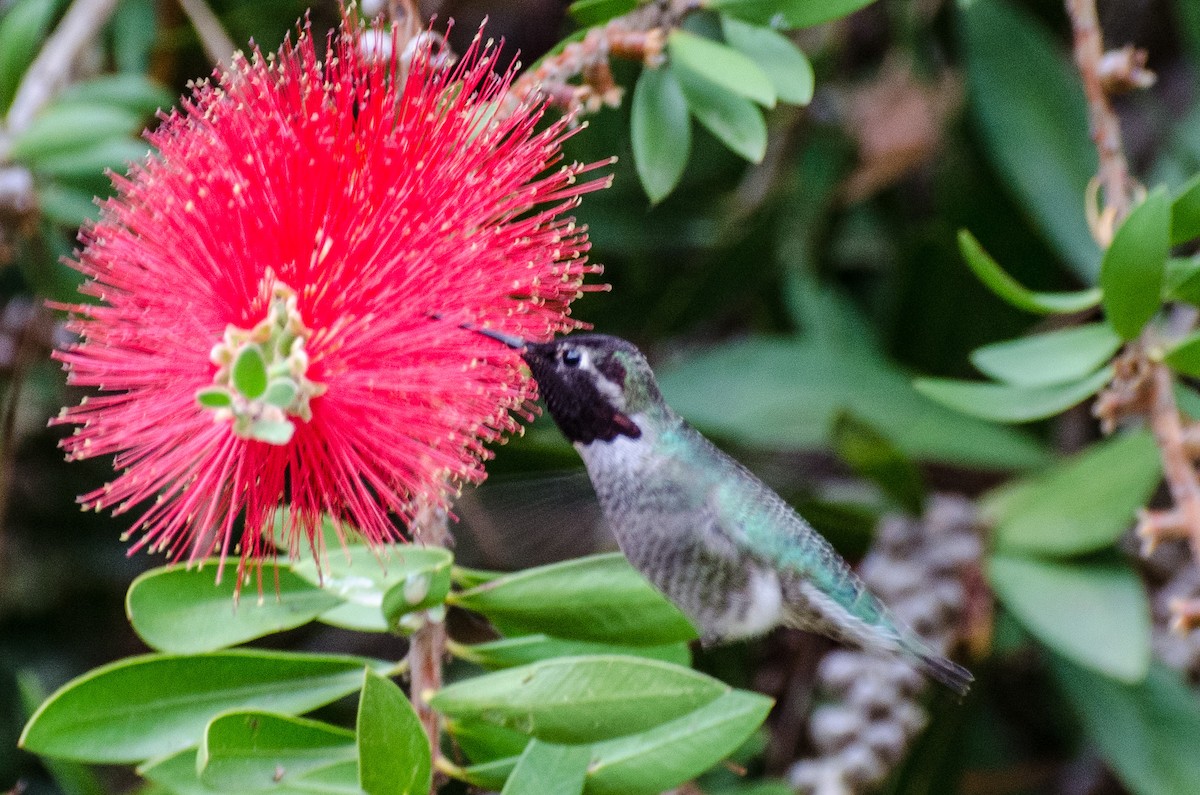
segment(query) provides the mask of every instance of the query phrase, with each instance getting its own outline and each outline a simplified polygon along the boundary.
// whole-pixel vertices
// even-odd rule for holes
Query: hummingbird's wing
[[[776,574],[782,594],[783,624],[820,633],[857,647],[906,655],[927,674],[962,694],[972,678],[968,671],[936,653],[916,633],[895,618],[830,545],[805,519],[750,471],[701,437],[700,454],[704,471],[718,474],[707,478],[705,522],[711,532],[722,532],[748,564]]]

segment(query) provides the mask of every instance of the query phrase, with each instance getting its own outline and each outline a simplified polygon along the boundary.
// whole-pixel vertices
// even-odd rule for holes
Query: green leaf
[[[173,795],[227,795],[231,792],[245,793],[244,789],[231,789],[210,786],[203,781],[197,769],[197,749],[190,748],[173,755],[153,760],[140,767],[138,771],[143,778],[163,788]],[[267,789],[256,791],[276,795],[364,795],[357,782],[357,760],[353,759],[313,768],[295,776],[286,775],[276,784]]]
[[[1174,370],[1184,375],[1195,377],[1200,377],[1200,332],[1194,332],[1174,345],[1163,357],[1163,361]]]
[[[771,698],[741,690],[733,690],[691,713],[642,733],[592,745],[593,758],[586,789],[587,795],[651,795],[672,789],[693,778],[730,755],[763,723],[772,705]]]
[[[756,24],[790,28],[810,27],[846,16],[870,4],[874,0],[703,0],[701,6],[719,10],[723,14]]]
[[[723,683],[690,669],[650,660],[612,655],[555,659],[483,675],[444,687],[430,699],[431,706],[450,717],[482,720],[516,729],[537,738],[551,742],[582,743],[636,733],[678,717],[712,701],[730,689]]]
[[[322,614],[321,621],[353,630],[385,633],[390,629],[383,612],[385,594],[396,586],[401,585],[412,575],[439,570],[453,561],[449,550],[438,547],[424,547],[411,544],[398,544],[382,547],[352,546],[329,555],[320,568],[310,557],[293,564],[293,572],[312,583],[321,585],[325,590],[343,600],[344,604]]]
[[[668,68],[677,78],[692,114],[702,125],[730,150],[747,160],[756,163],[760,162],[765,154],[767,139],[767,129],[760,110],[749,100],[715,84],[677,63],[673,62]]]
[[[752,60],[768,77],[779,100],[798,105],[806,105],[811,101],[815,85],[815,78],[811,64],[803,52],[788,38],[769,28],[748,24],[729,16],[723,16],[721,20],[723,35],[729,44]]]
[[[409,613],[429,608],[443,603],[449,591],[451,580],[451,556],[448,552],[441,560],[424,567],[410,569],[403,582],[395,584],[385,592],[382,604],[382,611],[389,626],[398,626],[400,618]]]
[[[1047,314],[1070,314],[1084,311],[1100,304],[1103,292],[1097,288],[1068,293],[1047,293],[1030,291],[1010,276],[982,247],[968,230],[962,228],[958,235],[959,249],[965,261],[979,280],[996,295],[1013,306],[1032,313]]]
[[[196,766],[203,783],[219,791],[236,792],[267,790],[291,784],[305,773],[337,762],[356,759],[355,734],[349,730],[318,721],[261,711],[236,711],[218,715],[208,724],[196,758]]]
[[[234,361],[231,372],[232,385],[240,394],[251,400],[258,399],[265,393],[268,383],[267,363],[262,347],[256,344],[247,344],[240,349]]]
[[[231,407],[233,403],[232,394],[223,387],[215,386],[199,390],[196,394],[197,403],[206,408],[215,409]]]
[[[37,197],[39,208],[45,217],[55,223],[69,228],[78,227],[89,219],[96,220],[101,212],[95,202],[93,194],[53,183],[49,183],[38,188]]]
[[[1197,174],[1182,187],[1177,193],[1171,204],[1171,245],[1178,245],[1188,242],[1200,236],[1200,174]]]
[[[69,85],[57,98],[58,103],[90,103],[114,105],[144,116],[151,116],[158,110],[171,108],[176,98],[167,88],[143,74],[131,72],[103,75]]]
[[[372,795],[425,795],[431,791],[431,757],[429,740],[409,700],[393,682],[367,669],[358,711],[359,782],[363,790]]]
[[[1164,292],[1164,299],[1183,301],[1195,305],[1200,305],[1200,257],[1196,256],[1189,257],[1173,257],[1168,260],[1165,277]]]
[[[144,160],[151,148],[145,142],[128,138],[107,138],[85,147],[48,154],[38,162],[36,169],[39,175],[53,178],[83,188],[91,184],[109,170],[121,174],[126,173],[130,164]]]
[[[501,795],[581,795],[584,790],[584,783],[591,758],[590,747],[555,745],[541,742],[535,739],[528,744],[504,786]]]
[[[877,484],[885,493],[910,514],[919,515],[922,510],[926,491],[921,474],[912,461],[897,449],[889,439],[872,426],[847,413],[842,413],[833,424],[832,441],[836,454],[859,475]]]
[[[253,421],[250,426],[250,437],[258,441],[276,445],[284,445],[290,441],[295,431],[295,424],[289,420],[273,420],[259,419]]]
[[[102,784],[94,772],[87,766],[76,762],[45,756],[39,759],[63,795],[104,795],[108,790]],[[38,675],[30,669],[21,669],[16,672],[15,680],[20,700],[21,718],[27,718],[33,715],[39,706],[48,696]]]
[[[667,47],[672,68],[685,70],[729,92],[746,98],[766,107],[774,107],[776,100],[775,89],[770,78],[756,62],[732,47],[678,28],[669,33]]]
[[[21,0],[10,5],[0,21],[0,116],[7,112],[25,72],[39,51],[56,13],[61,4],[56,0]]]
[[[498,578],[470,590],[449,596],[447,602],[502,622],[505,627],[533,633],[542,632],[566,639],[652,646],[694,639],[697,633],[688,619],[633,568],[620,552],[591,556],[527,570]]]
[[[507,638],[489,642],[467,645],[451,643],[449,649],[456,656],[474,663],[488,670],[495,670],[514,667],[557,657],[608,654],[615,654],[655,659],[685,667],[691,665],[691,655],[687,644],[683,642],[653,646],[614,645],[556,638],[541,634],[532,634],[514,638]]]
[[[1138,509],[1147,503],[1161,480],[1161,466],[1158,449],[1151,434],[1135,431],[1094,446],[1012,491],[1002,498],[993,518],[995,543],[1001,551],[1061,556],[1088,553],[1111,545],[1129,528]]]
[[[602,24],[615,17],[628,13],[637,7],[639,0],[576,0],[567,9],[572,18],[581,26],[590,27]]]
[[[116,67],[120,72],[138,77],[151,70],[151,60],[155,46],[159,43],[160,28],[160,20],[156,12],[155,0],[120,0],[114,11],[108,28],[112,41],[112,54]],[[168,107],[175,101],[172,96],[161,107]]]
[[[1103,304],[1107,320],[1122,337],[1129,340],[1138,336],[1145,324],[1159,311],[1166,263],[1169,255],[1171,212],[1165,188],[1159,187],[1149,193],[1146,199],[1132,211],[1115,233],[1112,243],[1104,254],[1099,283],[1104,292]]]
[[[1088,184],[1097,169],[1097,157],[1089,136],[1090,125],[1076,69],[1067,62],[1061,45],[1031,13],[1001,0],[976,0],[958,6],[960,45],[967,67],[969,107],[993,164],[1056,251],[1086,283],[1095,283],[1100,258],[1099,249],[1092,237],[1082,208]]]
[[[1050,665],[1059,686],[1074,706],[1088,736],[1130,792],[1139,795],[1200,792],[1200,757],[1195,752],[1195,738],[1200,736],[1200,702],[1178,673],[1157,665],[1152,666],[1144,680],[1136,684],[1126,684],[1056,657]]]
[[[515,768],[518,758],[514,756],[506,759],[499,759],[488,762],[454,770],[452,775],[456,778],[480,789],[494,791],[500,790],[504,785],[508,777]]]
[[[69,153],[81,152],[97,145],[101,140],[126,137],[141,128],[141,116],[116,106],[90,103],[53,104],[36,117],[24,131],[13,139],[10,155],[13,159],[36,169],[45,161]]]
[[[691,150],[691,124],[686,100],[675,76],[668,68],[646,69],[641,72],[633,94],[631,113],[631,143],[638,177],[652,203],[657,203],[674,189],[682,175]]]
[[[26,726],[20,744],[35,753],[103,763],[129,763],[169,754],[199,742],[207,722],[219,713],[234,709],[258,709],[291,714],[306,712],[359,689],[364,664],[386,670],[389,664],[351,656],[324,656],[253,650],[234,650],[194,656],[152,655],[129,658],[94,670],[66,684],[46,701]]]
[[[933,378],[919,378],[913,384],[917,391],[946,406],[970,415],[997,422],[1018,423],[1043,419],[1058,414],[1095,394],[1113,378],[1112,367],[1106,367],[1086,378],[1071,383],[1029,387]]]
[[[286,409],[291,405],[299,391],[298,383],[293,379],[284,377],[271,379],[262,398],[264,402],[282,409]]]
[[[453,737],[455,744],[474,762],[478,763],[519,756],[531,741],[529,737],[513,729],[480,721],[466,720],[456,720],[445,717],[443,724],[445,728]]]
[[[263,594],[256,596],[244,595],[238,600],[237,576],[226,576],[219,584],[214,582],[219,561],[212,560],[206,568],[180,564],[155,569],[138,576],[130,586],[126,599],[126,612],[135,631],[150,646],[159,651],[185,654],[212,651],[305,624],[341,602],[336,596],[318,588],[291,572],[272,564],[263,564]]]
[[[1002,602],[1030,632],[1049,647],[1075,662],[1125,682],[1138,682],[1146,675],[1150,659],[1150,608],[1141,581],[1129,566],[1114,564],[1075,564],[1054,562],[1016,556],[994,555],[988,561],[989,580]]]
[[[709,431],[765,450],[825,450],[831,447],[831,431],[837,416],[845,411],[876,427],[887,427],[891,441],[910,458],[997,469],[1024,468],[1044,464],[1047,459],[1039,447],[1021,432],[995,426],[938,405],[914,391],[909,376],[887,361],[873,346],[868,330],[851,326],[828,342],[814,335],[788,338],[752,337],[716,346],[658,368],[659,384],[669,404],[690,421]]]
[[[1079,380],[1095,372],[1112,357],[1123,342],[1105,322],[1085,325],[988,345],[975,350],[970,357],[975,367],[988,376],[1013,385],[1029,387],[1055,385]]]

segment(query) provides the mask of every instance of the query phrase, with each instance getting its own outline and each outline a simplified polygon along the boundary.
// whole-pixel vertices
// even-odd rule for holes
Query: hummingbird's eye
[[[582,353],[577,349],[569,348],[562,351],[561,355],[561,359],[564,365],[570,368],[575,368],[579,367],[582,361]]]

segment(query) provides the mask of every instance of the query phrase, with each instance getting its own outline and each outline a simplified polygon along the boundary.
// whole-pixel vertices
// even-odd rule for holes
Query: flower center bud
[[[222,341],[213,347],[209,359],[218,367],[211,386],[198,391],[196,397],[200,406],[214,412],[217,421],[231,421],[233,432],[239,437],[279,445],[287,444],[295,430],[294,417],[307,423],[312,417],[310,401],[325,392],[326,386],[312,381],[305,376],[310,362],[304,345],[312,333],[304,324],[298,310],[296,292],[282,282],[275,282],[266,317],[250,330],[228,325]]]

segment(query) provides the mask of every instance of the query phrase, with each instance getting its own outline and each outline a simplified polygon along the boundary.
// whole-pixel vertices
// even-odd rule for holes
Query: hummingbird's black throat
[[[578,369],[564,368],[558,358],[558,342],[542,343],[527,343],[522,354],[538,384],[540,395],[561,432],[571,442],[588,444],[597,440],[610,442],[621,436],[636,439],[641,436],[641,430],[629,416],[619,411],[601,391],[590,374]],[[619,383],[623,382],[625,373],[619,362],[611,359],[596,365],[608,379]]]

